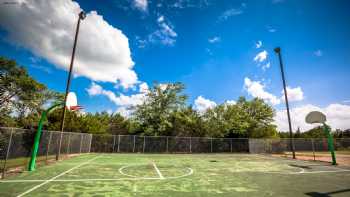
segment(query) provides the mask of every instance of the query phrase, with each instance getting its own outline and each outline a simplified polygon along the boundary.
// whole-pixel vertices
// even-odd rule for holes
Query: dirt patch
[[[299,153],[296,154],[296,159],[302,160],[313,161],[318,161],[330,163],[332,162],[332,159],[330,155],[328,156],[324,154],[319,155],[315,154],[315,157],[312,155],[297,154]],[[336,160],[338,165],[343,166],[350,166],[350,155],[337,154],[336,152]],[[292,158],[292,155],[288,154],[275,154],[272,156],[284,157],[288,158]]]

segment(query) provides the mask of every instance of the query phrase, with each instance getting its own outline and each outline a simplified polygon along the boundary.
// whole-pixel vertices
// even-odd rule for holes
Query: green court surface
[[[295,160],[261,155],[245,154],[86,154],[41,167],[33,172],[26,172],[0,180],[0,196],[124,196],[223,196],[350,196],[350,169],[338,166],[332,166],[325,163]]]

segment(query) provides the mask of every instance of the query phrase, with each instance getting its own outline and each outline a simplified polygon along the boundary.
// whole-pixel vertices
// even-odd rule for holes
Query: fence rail
[[[269,154],[291,156],[291,149],[288,138],[261,139],[243,138],[219,138],[197,137],[148,136],[128,135],[95,135],[83,133],[63,132],[61,152],[62,156],[66,156],[76,154],[93,152],[100,153],[236,153]],[[28,163],[33,143],[35,130],[30,130],[14,128],[0,128],[0,169],[1,177],[4,177],[6,172],[10,169],[19,168],[23,169]],[[327,152],[328,146],[326,138],[310,138],[304,139],[296,137],[293,141],[294,149],[298,158],[312,160],[330,160],[330,156]],[[40,141],[37,160],[39,162],[46,162],[54,159],[56,153],[61,132],[53,131],[43,131]],[[334,140],[334,146],[337,152],[337,156],[346,155],[344,161],[350,165],[350,138],[339,138]]]
[[[10,128],[6,128],[0,127],[0,173],[2,178],[4,178],[6,172],[10,169],[23,170],[28,164],[32,149],[34,138],[35,130],[26,129]],[[61,133],[62,135],[62,143],[61,150],[62,157],[64,157],[75,154],[86,153],[90,152],[92,134],[66,132],[50,131],[43,130],[41,137],[38,151],[37,156],[37,162],[41,164],[42,162],[46,163],[54,158],[57,152],[58,145]]]

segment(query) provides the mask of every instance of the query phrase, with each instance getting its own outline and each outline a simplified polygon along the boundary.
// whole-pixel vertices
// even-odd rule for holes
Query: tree
[[[180,109],[185,107],[185,103],[187,96],[182,93],[184,86],[182,83],[171,83],[167,84],[154,84],[153,88],[151,88],[147,94],[146,99],[144,103],[135,107],[133,115],[133,120],[137,122],[138,126],[136,130],[141,131],[146,135],[152,135],[156,136],[163,135],[170,135],[173,129],[172,113]]]
[[[108,131],[110,134],[117,135],[125,135],[130,134],[129,131],[130,124],[129,120],[125,118],[121,115],[119,113],[115,113],[115,114],[110,115],[109,120],[109,126]]]
[[[235,105],[231,105],[227,104],[223,104],[219,105],[212,109],[207,110],[207,111],[203,116],[206,125],[207,135],[214,137],[273,137],[277,136],[276,126],[272,124],[274,114],[274,110],[262,100],[256,98],[248,102],[244,97],[240,97]]]
[[[171,122],[173,127],[171,135],[174,136],[197,136],[195,137],[205,136],[205,129],[203,126],[203,121],[200,115],[197,111],[193,110],[192,106],[187,107],[179,109],[180,110],[174,111],[171,115]]]
[[[17,125],[17,123],[14,117],[11,116],[11,111],[8,109],[3,108],[5,109],[0,109],[0,127],[16,127]]]
[[[11,113],[16,112],[17,118],[18,126],[23,127],[28,127],[27,123],[25,119],[29,117],[33,120],[39,120],[39,114],[42,110],[44,104],[51,101],[61,99],[63,98],[62,94],[49,90],[48,90],[46,86],[38,82],[30,76],[28,74],[25,68],[18,66],[15,61],[0,57],[0,110],[10,110]]]
[[[323,130],[322,126],[318,126],[316,127],[315,127],[303,133],[302,133],[301,137],[306,138],[322,138],[326,137],[326,136]]]
[[[294,133],[294,138],[299,138],[303,135],[301,135],[300,127],[298,127],[298,128],[295,134]]]

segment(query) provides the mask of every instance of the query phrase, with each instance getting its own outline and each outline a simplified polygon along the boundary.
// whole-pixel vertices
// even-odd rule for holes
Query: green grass
[[[334,196],[350,196],[350,169],[326,165],[324,163],[301,161],[257,155],[241,154],[86,154],[41,167],[34,172],[26,172],[8,178],[0,182],[0,196],[17,196],[41,184],[43,184],[25,195],[30,196],[133,196],[264,196],[315,196],[337,191],[339,192]]]
[[[28,157],[17,157],[19,158],[9,159],[6,162],[6,169],[9,169],[17,167],[25,167],[29,162],[30,158]],[[36,162],[44,162],[46,161],[46,156],[38,156],[36,160],[38,161]],[[53,155],[51,155],[47,157],[48,160],[55,158],[55,156]]]

